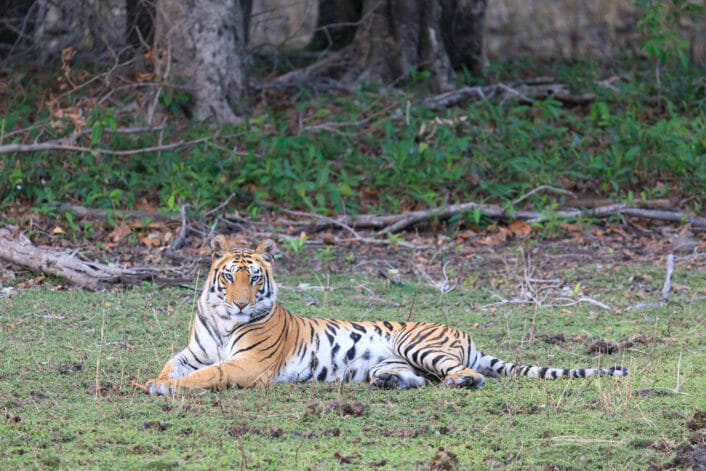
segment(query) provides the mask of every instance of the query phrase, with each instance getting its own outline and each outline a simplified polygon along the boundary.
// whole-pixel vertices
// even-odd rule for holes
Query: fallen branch
[[[34,246],[28,238],[21,234],[15,240],[8,229],[0,229],[0,258],[17,265],[25,267],[35,272],[41,272],[61,277],[83,288],[94,291],[99,290],[109,284],[121,283],[138,284],[144,281],[151,281],[161,286],[168,285],[179,285],[184,283],[184,279],[173,279],[155,276],[163,270],[146,267],[141,267],[129,269],[115,267],[96,262],[85,262],[72,255],[47,248]]]
[[[514,99],[526,104],[530,104],[537,100],[551,98],[567,104],[585,104],[590,103],[595,99],[595,95],[591,93],[580,95],[572,95],[567,84],[555,83],[552,77],[543,77],[538,79],[517,81],[509,84],[500,83],[486,86],[465,87],[437,95],[422,102],[421,106],[433,111],[444,109],[470,99],[482,99],[497,98],[503,101]],[[402,111],[397,111],[391,118],[401,118],[403,115]]]
[[[143,219],[149,219],[154,221],[173,222],[180,222],[179,217],[160,213],[152,211],[134,210],[114,210],[110,211],[101,209],[91,208],[65,203],[58,206],[58,211],[71,212],[80,218],[84,218],[107,219],[109,212],[115,217],[120,218]]]
[[[51,141],[42,143],[26,144],[16,144],[0,145],[0,154],[15,152],[34,152],[46,150],[64,150],[77,152],[94,153],[121,156],[125,156],[171,149],[177,148],[205,141],[211,139],[211,137],[205,137],[189,141],[181,141],[174,143],[135,149],[123,150],[116,150],[101,148],[90,148],[62,143],[55,141]]]

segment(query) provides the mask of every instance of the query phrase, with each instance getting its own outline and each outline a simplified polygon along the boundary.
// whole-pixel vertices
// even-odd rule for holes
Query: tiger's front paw
[[[145,385],[147,392],[152,395],[168,395],[175,394],[178,390],[176,382],[174,379],[168,380],[153,379],[153,380],[148,381]]]

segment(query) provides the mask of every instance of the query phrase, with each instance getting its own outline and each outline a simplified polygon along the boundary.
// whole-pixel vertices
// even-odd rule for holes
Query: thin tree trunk
[[[158,52],[170,64],[162,66],[162,71],[170,70],[167,80],[178,85],[190,93],[192,101],[189,109],[198,120],[212,118],[220,122],[233,123],[240,121],[232,109],[245,95],[247,85],[244,60],[245,24],[239,0],[159,0],[157,7],[156,44]]]
[[[278,82],[306,81],[314,77],[332,75],[344,82],[371,81],[387,84],[392,84],[409,77],[414,72],[429,71],[430,75],[427,80],[432,89],[439,91],[450,90],[456,75],[455,70],[465,66],[474,73],[480,70],[482,50],[482,32],[486,0],[362,0],[362,7],[354,37],[350,43],[335,53],[303,70],[290,72],[279,78]],[[335,15],[336,0],[324,0],[321,9],[322,18],[319,23],[320,28],[325,27],[325,21],[341,24],[351,24],[351,9],[341,9],[339,17]],[[334,48],[342,46],[340,42],[334,42]],[[360,2],[352,1],[352,7]]]

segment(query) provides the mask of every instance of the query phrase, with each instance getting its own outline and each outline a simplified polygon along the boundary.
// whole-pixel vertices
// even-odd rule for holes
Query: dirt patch
[[[645,439],[638,439],[640,440],[635,440],[630,443],[631,446],[636,449],[647,448],[655,450],[664,453],[668,453],[672,448],[669,444],[663,441],[656,441]]]
[[[393,436],[400,438],[412,438],[429,433],[430,427],[425,425],[417,428],[401,429],[402,430],[380,429],[373,433],[388,437]]]
[[[324,411],[336,411],[342,418],[359,417],[367,415],[367,407],[357,401],[349,402],[335,400],[337,401],[331,401],[324,404],[320,403],[310,404],[307,408],[305,415],[305,417],[319,417]]]
[[[430,471],[449,471],[457,468],[458,464],[458,459],[455,453],[446,450],[441,446],[429,463],[428,467]]]
[[[706,446],[706,432],[702,431],[693,434],[686,440],[693,445],[701,446],[702,447]]]
[[[654,396],[657,397],[665,396],[669,396],[673,394],[671,391],[665,389],[645,388],[635,392],[634,395],[638,397],[645,398]]]
[[[687,427],[691,430],[706,429],[706,411],[696,411],[690,420],[687,421]]]
[[[676,467],[697,471],[706,471],[706,411],[696,411],[686,424],[687,429],[692,430],[699,430],[687,438],[687,443],[683,444],[676,449],[676,453],[670,462],[659,464],[652,464],[648,467],[648,471],[658,471],[674,469]]]
[[[339,452],[335,452],[334,455],[340,465],[353,463],[353,459],[357,457],[357,455],[345,456],[341,455]]]
[[[75,372],[83,370],[83,364],[70,361],[65,361],[60,364],[58,370],[60,374],[65,375]]]
[[[11,424],[24,422],[23,421],[22,417],[18,415],[14,415],[13,413],[8,411],[5,418],[6,422]]]
[[[151,431],[162,432],[166,430],[171,427],[171,424],[157,421],[150,421],[146,422],[143,422],[141,428],[144,431]]]
[[[673,464],[696,470],[706,470],[706,447],[696,447],[689,444],[685,444],[677,449],[677,453],[672,462]]]
[[[126,394],[126,392],[122,391],[119,385],[113,385],[110,383],[97,383],[99,384],[92,383],[86,390],[86,394],[97,395],[101,397],[122,396]]]
[[[238,438],[250,435],[265,435],[274,438],[281,437],[284,432],[281,428],[276,427],[272,427],[264,429],[246,424],[236,424],[228,429],[227,433],[234,438]]]
[[[325,429],[322,433],[323,436],[332,437],[337,437],[341,435],[341,432],[339,428],[331,428],[329,429]]]
[[[368,466],[375,467],[381,467],[385,466],[388,462],[388,460],[386,459],[382,459],[381,461],[372,463],[368,463]]]
[[[604,341],[597,341],[586,346],[586,352],[589,354],[597,353],[606,354],[613,354],[620,353],[634,345],[634,343],[630,341],[625,342],[620,344],[615,344],[610,342]]]
[[[559,333],[557,334],[545,334],[537,336],[538,339],[543,341],[548,344],[555,345],[562,344],[566,342],[566,337],[564,333]]]

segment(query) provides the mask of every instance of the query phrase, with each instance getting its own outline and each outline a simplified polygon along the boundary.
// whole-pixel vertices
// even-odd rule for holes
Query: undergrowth
[[[699,212],[706,193],[706,105],[703,80],[706,64],[690,64],[686,69],[662,67],[659,100],[655,94],[650,64],[626,60],[613,65],[565,62],[540,66],[525,63],[493,64],[484,80],[493,81],[549,73],[581,93],[596,93],[593,104],[569,107],[550,99],[527,105],[480,101],[435,113],[414,104],[402,118],[390,117],[427,93],[413,83],[398,92],[364,84],[353,91],[322,94],[307,90],[279,101],[269,98],[255,104],[251,115],[243,125],[217,128],[188,122],[176,106],[171,107],[169,124],[161,131],[124,134],[114,132],[119,126],[134,126],[133,116],[117,111],[137,98],[133,95],[120,95],[118,106],[93,106],[84,118],[87,131],[76,143],[93,149],[89,152],[51,151],[0,154],[0,199],[2,207],[17,203],[28,204],[41,213],[51,213],[61,201],[102,208],[130,208],[143,199],[162,210],[174,212],[184,203],[192,204],[196,210],[214,207],[234,193],[236,207],[256,212],[260,201],[267,200],[321,213],[398,211],[460,201],[496,202],[509,206],[511,200],[540,185],[560,186],[579,194],[625,199],[667,196],[684,201],[687,208]],[[43,141],[72,135],[78,118],[61,116],[42,103],[47,92],[68,107],[85,101],[91,87],[60,95],[61,76],[55,73],[13,72],[1,78],[9,85],[2,94],[5,111],[2,121],[2,143]],[[128,155],[111,155],[100,150],[132,150],[180,141],[199,141],[182,147]],[[536,210],[547,210],[562,201],[559,197],[538,195],[529,200]],[[611,74],[621,77],[607,88],[599,84]]]

